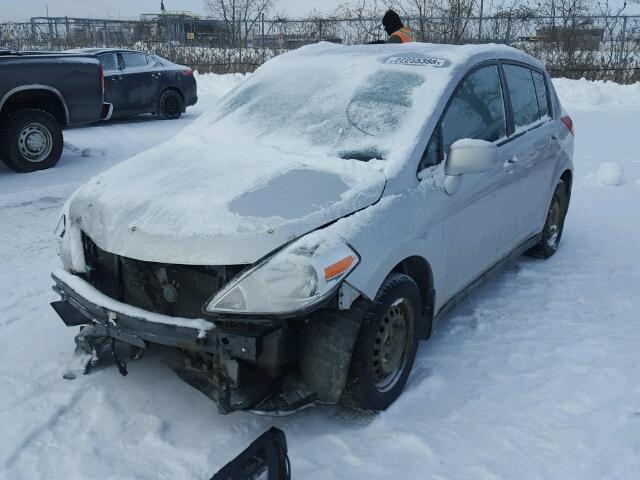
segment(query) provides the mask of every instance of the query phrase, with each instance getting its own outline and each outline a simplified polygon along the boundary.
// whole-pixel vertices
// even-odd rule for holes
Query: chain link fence
[[[386,38],[379,18],[364,18],[259,19],[249,28],[245,25],[195,17],[187,14],[143,16],[140,20],[114,20],[37,17],[23,23],[0,23],[0,45],[19,50],[62,50],[86,47],[109,47],[130,48],[149,51],[204,72],[250,72],[275,55],[313,42],[326,41],[347,44],[359,44]],[[552,75],[573,78],[606,79],[624,83],[640,81],[640,16],[580,16],[564,17],[500,14],[487,17],[418,17],[405,20],[415,32],[419,41],[437,43],[496,43],[515,46],[545,61]]]

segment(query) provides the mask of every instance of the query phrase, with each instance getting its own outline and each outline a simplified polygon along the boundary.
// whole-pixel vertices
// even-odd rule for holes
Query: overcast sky
[[[34,16],[46,16],[47,6],[50,16],[94,17],[99,18],[136,18],[142,13],[156,13],[160,11],[160,0],[0,0],[0,20],[26,20]],[[311,10],[330,11],[345,0],[276,0],[276,6],[273,13],[283,13],[289,16],[303,16]],[[200,14],[206,14],[203,0],[165,0],[166,10],[187,11]]]
[[[45,16],[48,7],[49,16],[64,16],[106,18],[138,18],[141,13],[156,13],[160,11],[160,0],[0,0],[0,22],[4,20],[26,20],[34,16]],[[275,7],[272,13],[280,13],[293,17],[301,17],[314,9],[324,12],[331,11],[346,0],[275,0]],[[203,0],[165,0],[166,10],[179,11],[188,11],[199,14],[206,14]],[[640,14],[640,0],[628,0],[627,14]],[[612,0],[611,4],[622,4],[624,0]]]

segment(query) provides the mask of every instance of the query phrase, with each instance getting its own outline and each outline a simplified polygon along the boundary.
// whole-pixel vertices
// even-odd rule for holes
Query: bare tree
[[[412,19],[412,26],[419,41],[428,41],[431,37],[430,32],[432,29],[432,20],[438,11],[434,0],[406,0],[406,6],[404,9],[405,16]]]
[[[397,7],[398,2],[391,0],[358,0],[345,3],[336,9],[336,16],[353,20],[355,22],[357,43],[364,43],[382,38],[385,35],[382,24],[382,17],[387,9]]]
[[[630,80],[630,78],[625,78],[625,73],[630,76],[633,72],[632,67],[634,62],[640,55],[640,42],[634,40],[629,33],[627,27],[627,19],[625,15],[626,4],[616,7],[611,6],[609,0],[597,3],[598,13],[603,19],[603,39],[601,63],[606,70],[603,70],[601,77],[604,78],[611,77],[618,82],[624,82]]]
[[[257,22],[261,19],[262,15],[266,15],[273,5],[274,0],[204,0],[205,6],[209,13],[214,17],[221,19],[226,25],[230,38],[230,42],[234,45],[239,47],[246,46],[250,33]]]
[[[443,36],[442,41],[456,44],[464,42],[468,36],[467,30],[471,17],[474,13],[476,5],[476,0],[436,0],[435,8],[439,15],[445,19],[442,32]]]

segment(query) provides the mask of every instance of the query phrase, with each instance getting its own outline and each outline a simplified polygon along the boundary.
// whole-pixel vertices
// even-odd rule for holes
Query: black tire
[[[566,186],[563,180],[559,180],[554,192],[548,212],[543,231],[541,240],[527,252],[527,255],[537,258],[545,259],[554,255],[559,246],[564,226],[564,223],[568,207]]]
[[[347,406],[363,410],[384,410],[396,400],[402,392],[414,362],[418,344],[418,334],[417,322],[422,320],[419,288],[413,279],[406,275],[392,272],[386,279],[366,312],[354,349],[342,403]],[[390,326],[397,323],[402,315],[405,329]],[[387,367],[389,371],[385,371],[383,359],[388,363]],[[388,348],[388,338],[395,347]],[[402,352],[398,358],[399,345],[402,345]],[[402,310],[401,316],[396,312]]]
[[[13,113],[3,118],[0,124],[0,156],[7,166],[17,172],[21,173],[47,169],[56,165],[61,157],[64,141],[61,127],[52,115],[42,110],[36,109],[25,109]]]
[[[178,119],[184,111],[184,102],[180,93],[174,90],[165,90],[162,94],[160,100],[160,112],[165,119]]]

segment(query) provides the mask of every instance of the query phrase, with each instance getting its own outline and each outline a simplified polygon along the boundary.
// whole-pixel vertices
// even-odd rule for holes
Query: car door
[[[104,70],[105,88],[105,102],[113,104],[113,112],[116,113],[124,109],[125,102],[125,98],[123,98],[122,79],[121,62],[116,52],[107,52],[98,55],[98,58]]]
[[[521,243],[542,230],[548,208],[548,194],[552,181],[553,170],[559,147],[554,130],[546,81],[543,73],[524,65],[505,63],[503,67],[513,116],[514,128],[508,142],[504,145],[502,158],[504,169],[517,191],[518,217],[516,224],[515,243]]]
[[[443,215],[443,231],[446,247],[446,284],[440,291],[446,300],[460,291],[507,254],[512,245],[517,211],[509,200],[511,193],[507,176],[499,163],[494,169],[484,173],[463,175],[461,184],[457,193],[448,196],[444,204],[446,211]],[[506,135],[506,118],[502,84],[497,64],[486,64],[475,69],[461,82],[452,96],[426,150],[423,161],[427,164],[438,159],[445,159],[453,142],[463,138],[481,139],[499,144]]]
[[[153,104],[153,107],[156,107],[160,99],[162,91],[171,85],[172,78],[172,72],[166,69],[166,68],[156,56],[148,54],[147,59],[151,73],[151,77],[150,98]]]
[[[121,56],[123,63],[122,75],[123,79],[121,83],[126,101],[126,110],[139,113],[152,111],[151,105],[153,104],[152,96],[154,79],[152,76],[153,70],[147,62],[147,58],[145,54],[137,52],[121,52]]]

